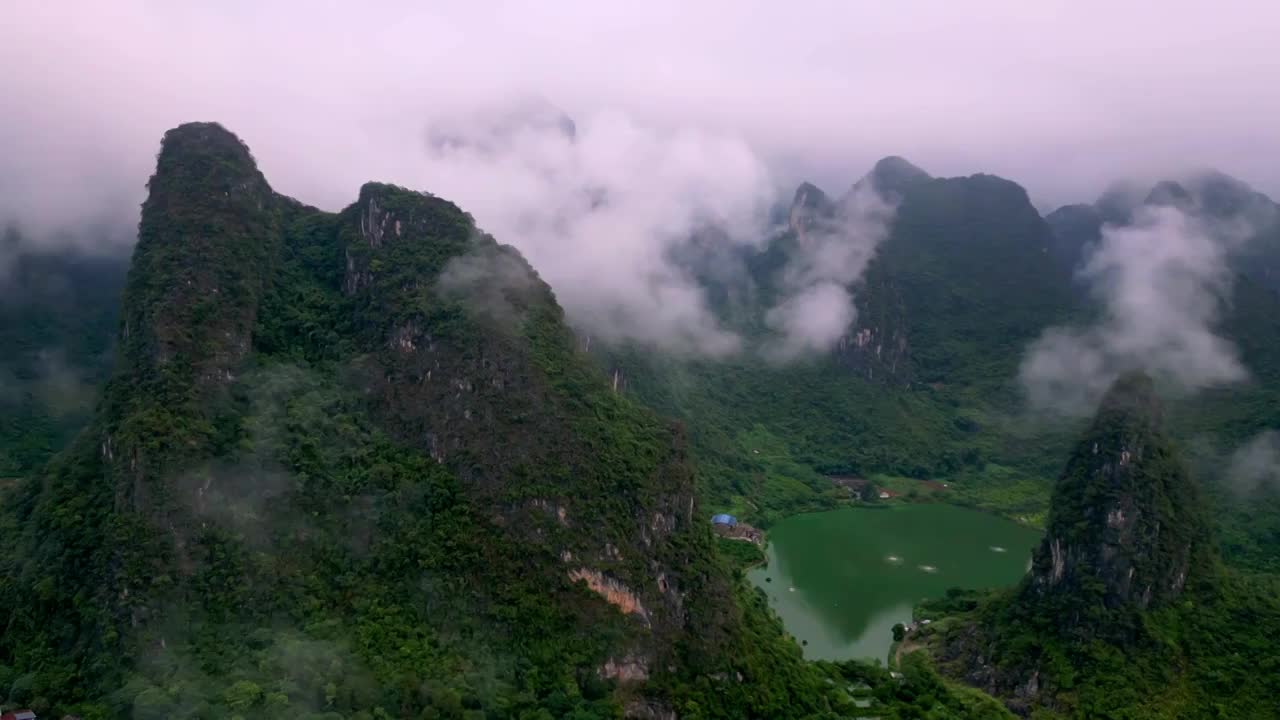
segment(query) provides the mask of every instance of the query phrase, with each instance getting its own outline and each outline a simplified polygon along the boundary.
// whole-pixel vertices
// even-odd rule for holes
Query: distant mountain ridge
[[[0,358],[0,478],[25,476],[43,466],[90,418],[96,394],[110,372],[120,296],[127,267],[126,259],[110,254],[100,256],[73,250],[36,246],[13,226],[0,233],[0,345],[5,351]]]
[[[841,208],[855,192],[871,189],[896,208],[888,238],[880,245],[866,271],[852,287],[859,316],[839,343],[836,354],[841,361],[870,377],[893,381],[944,382],[959,379],[947,376],[967,361],[955,355],[960,343],[997,344],[1028,339],[1028,333],[1055,319],[1059,306],[1067,302],[1064,274],[1041,256],[1052,243],[1052,230],[1041,220],[1021,186],[993,176],[977,175],[966,178],[935,178],[899,156],[884,157],[842,197],[832,202],[821,190],[806,182],[797,189],[789,214],[789,233],[771,241],[764,254],[785,246],[819,220],[839,224]],[[1013,301],[1035,316],[1003,328],[1001,315],[983,314],[981,324],[975,323],[974,305]],[[766,285],[771,281],[767,274],[756,273],[755,282]],[[935,351],[948,346],[947,354]]]
[[[1060,260],[1073,269],[1078,266],[1101,236],[1102,227],[1106,224],[1123,226],[1132,222],[1136,211],[1143,206],[1173,206],[1186,213],[1213,221],[1233,224],[1230,230],[1248,235],[1233,260],[1233,269],[1276,290],[1280,290],[1280,205],[1243,182],[1217,171],[1206,171],[1192,174],[1181,180],[1162,180],[1145,190],[1138,187],[1117,187],[1103,193],[1094,203],[1063,206],[1045,217],[1053,227]]]

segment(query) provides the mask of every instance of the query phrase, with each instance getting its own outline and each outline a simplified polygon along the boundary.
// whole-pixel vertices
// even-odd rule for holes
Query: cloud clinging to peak
[[[391,182],[454,199],[500,240],[520,248],[576,315],[604,333],[706,353],[732,353],[740,341],[711,318],[701,293],[666,257],[672,240],[711,222],[733,228],[736,242],[751,242],[763,233],[761,208],[807,178],[838,194],[882,156],[900,153],[938,176],[992,172],[1020,181],[1042,206],[1091,199],[1109,180],[1215,166],[1280,196],[1280,97],[1267,81],[1280,75],[1280,9],[1262,2],[1211,6],[1186,0],[1163,2],[1157,12],[1138,4],[996,0],[957,4],[918,0],[880,4],[811,0],[796,3],[657,0],[639,4],[373,1],[359,4],[292,1],[200,4],[123,0],[116,2],[15,3],[0,26],[0,223],[16,221],[29,239],[126,248],[163,131],[190,120],[217,120],[246,140],[275,189],[326,209],[339,209],[367,179]],[[803,337],[826,338],[845,318],[805,309],[831,310],[835,288],[798,287],[773,319],[792,314]]]
[[[1102,316],[1092,324],[1049,328],[1031,345],[1019,371],[1032,406],[1072,414],[1090,414],[1113,380],[1128,369],[1143,368],[1180,391],[1191,392],[1207,387],[1241,381],[1248,376],[1235,347],[1214,329],[1224,303],[1229,299],[1232,277],[1226,261],[1232,246],[1246,236],[1246,228],[1199,219],[1171,206],[1142,206],[1129,226],[1104,226],[1101,241],[1079,273],[1101,303]]]

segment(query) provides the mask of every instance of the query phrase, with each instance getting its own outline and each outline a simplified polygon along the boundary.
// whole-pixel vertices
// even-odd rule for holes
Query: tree
[[[241,680],[230,686],[224,693],[224,700],[229,707],[236,711],[247,710],[262,700],[263,692],[259,685],[251,681]]]
[[[906,630],[905,626],[901,623],[897,623],[892,628],[892,637],[895,642],[900,642],[905,638]]]
[[[149,687],[135,696],[133,703],[133,716],[139,720],[163,720],[170,717],[175,708],[169,696],[157,687]]]

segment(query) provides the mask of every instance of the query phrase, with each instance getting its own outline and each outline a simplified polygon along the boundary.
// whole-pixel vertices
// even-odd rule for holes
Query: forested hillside
[[[241,141],[215,124],[189,124],[166,134],[145,205],[124,299],[115,369],[89,426],[49,466],[12,490],[0,529],[11,539],[0,558],[0,679],[10,702],[88,717],[566,717],[661,716],[675,705],[685,717],[803,716],[839,707],[754,600],[738,609],[734,578],[718,560],[697,499],[681,432],[615,392],[577,351],[553,296],[515,251],[482,234],[466,214],[442,199],[386,185],[367,184],[354,205],[335,216],[274,194]]]
[[[1078,441],[1055,487],[1047,534],[1034,555],[1032,570],[1017,588],[977,601],[926,603],[936,621],[916,637],[929,646],[948,673],[998,696],[1021,715],[1050,711],[1065,717],[1264,718],[1276,716],[1280,658],[1270,641],[1249,628],[1274,627],[1280,620],[1275,579],[1225,569],[1221,564],[1197,485],[1190,477],[1179,448],[1164,433],[1162,408],[1149,377],[1139,373],[1122,376],[1108,393],[1092,423]]]
[[[1279,569],[1280,503],[1273,482],[1238,483],[1228,455],[1280,424],[1279,225],[1267,225],[1270,201],[1222,175],[1061,209],[1042,218],[1017,184],[996,177],[934,178],[900,158],[887,158],[839,197],[804,184],[763,245],[725,247],[713,227],[674,252],[745,347],[731,358],[702,359],[575,337],[550,289],[513,248],[500,244],[445,199],[373,182],[341,213],[322,212],[274,192],[241,141],[215,124],[187,124],[165,135],[125,284],[121,260],[29,251],[13,232],[1,329],[8,348],[0,384],[0,532],[13,539],[0,554],[0,693],[11,702],[90,717],[346,717],[855,717],[854,693],[873,695],[882,717],[991,717],[1004,709],[937,676],[922,656],[910,656],[899,681],[866,664],[807,664],[740,571],[759,554],[711,536],[705,518],[724,510],[765,526],[786,515],[850,502],[831,476],[867,478],[906,497],[980,506],[1072,538],[1097,492],[1061,481],[1051,510],[1054,478],[1094,477],[1081,452],[1111,430],[1109,424],[1070,449],[1085,420],[1029,413],[1018,373],[1028,348],[1047,328],[1098,319],[1108,310],[1078,271],[1102,242],[1104,223],[1122,227],[1148,204],[1221,221],[1248,216],[1250,233],[1230,247],[1231,279],[1212,328],[1238,349],[1246,381],[1170,398],[1158,445],[1168,449],[1176,490],[1141,502],[1196,513],[1196,548],[1213,547],[1187,596],[1072,626],[1130,632],[1142,642],[1137,656],[1050,632],[1045,619],[1099,604],[1071,592],[1066,609],[958,593],[929,610],[992,635],[947,636],[946,668],[1024,710],[1039,705],[1071,714],[1114,702],[1175,716],[1261,706],[1266,682],[1227,687],[1245,662],[1267,669],[1275,658],[1239,630],[1275,619],[1273,580],[1252,573]],[[791,290],[795,264],[824,233],[837,239],[869,192],[893,214],[848,290],[858,313],[829,350],[783,355],[772,307]],[[1094,592],[1100,553],[1081,560],[1075,590]],[[1178,691],[1155,710],[1138,696],[1172,686]],[[1054,551],[1041,549],[1036,577],[1053,576]],[[1000,659],[976,677],[973,656]]]
[[[871,187],[895,207],[887,237],[879,244],[862,277],[850,285],[858,315],[832,350],[780,364],[768,358],[767,347],[776,340],[761,323],[738,323],[754,347],[767,349],[728,361],[687,361],[635,348],[605,356],[604,364],[619,369],[628,390],[664,413],[686,419],[700,463],[708,502],[767,523],[789,512],[827,505],[844,496],[823,474],[945,479],[955,488],[948,500],[984,506],[1017,517],[1043,514],[1052,465],[1046,461],[1068,436],[1058,427],[1026,424],[1019,415],[1022,402],[1015,376],[1025,348],[1043,329],[1075,313],[1071,272],[1049,254],[1055,236],[1018,185],[993,176],[935,179],[900,158],[886,158],[850,190],[850,195]],[[838,205],[812,186],[801,186],[786,225],[748,264],[763,307],[807,223],[838,221]]]
[[[1215,297],[1212,330],[1229,342],[1248,376],[1242,381],[1171,398],[1168,404],[1170,432],[1184,444],[1193,476],[1203,485],[1226,560],[1247,568],[1277,572],[1280,565],[1280,485],[1237,476],[1230,457],[1280,425],[1280,287],[1274,280],[1280,273],[1280,206],[1241,182],[1217,172],[1196,173],[1183,182],[1163,181],[1141,194],[1105,193],[1095,204],[1065,207],[1049,215],[1064,263],[1078,268],[1100,242],[1104,222],[1126,226],[1143,207],[1171,206],[1211,227],[1225,250],[1226,291]],[[1085,294],[1077,302],[1086,312],[1099,313]]]
[[[886,158],[853,187],[871,185],[896,204],[891,228],[860,279],[851,285],[858,315],[832,350],[780,364],[761,352],[748,352],[728,361],[688,360],[636,347],[596,353],[599,362],[619,376],[622,387],[661,412],[687,421],[707,504],[767,524],[791,512],[832,505],[847,497],[826,475],[860,475],[904,492],[927,479],[949,484],[939,499],[981,507],[1042,525],[1057,464],[1082,424],[1078,418],[1029,412],[1018,373],[1032,343],[1048,328],[1096,321],[1108,310],[1081,271],[1101,240],[1104,223],[1123,228],[1140,208],[1180,200],[1179,212],[1214,225],[1225,235],[1228,295],[1216,297],[1210,329],[1237,349],[1246,380],[1170,398],[1170,431],[1189,447],[1193,475],[1204,488],[1229,563],[1273,571],[1280,542],[1280,506],[1275,483],[1241,484],[1228,475],[1229,455],[1261,432],[1280,426],[1280,297],[1274,283],[1280,251],[1280,220],[1273,202],[1239,182],[1217,173],[1198,174],[1183,186],[1167,182],[1135,196],[1107,192],[1094,204],[1067,206],[1041,218],[1018,185],[994,176],[935,179],[899,158]],[[761,320],[773,283],[806,226],[839,216],[840,203],[807,183],[798,190],[784,227],[759,252],[740,261],[751,270],[755,304],[721,302],[722,316],[745,334],[756,349],[777,341]],[[734,297],[724,286],[709,283],[711,299]],[[690,264],[697,277],[711,278],[704,264]]]

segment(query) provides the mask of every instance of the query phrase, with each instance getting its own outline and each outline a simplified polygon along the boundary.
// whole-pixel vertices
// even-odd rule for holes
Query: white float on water
[[[1007,552],[1006,548],[999,546],[990,546],[990,550],[997,553],[1003,553]]]
[[[894,555],[890,555],[886,557],[886,561],[892,563],[896,564],[902,562],[902,558],[898,556]]]
[[[921,570],[928,573],[934,573],[938,570],[935,566],[929,565],[920,565],[919,568]]]

